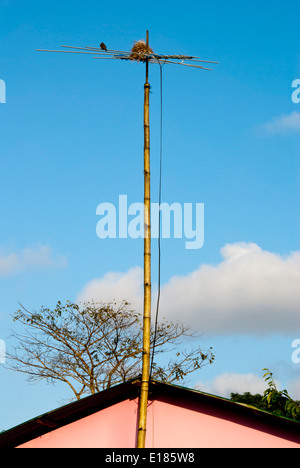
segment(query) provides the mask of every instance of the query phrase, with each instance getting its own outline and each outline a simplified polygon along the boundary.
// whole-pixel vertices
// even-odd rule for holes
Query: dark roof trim
[[[139,388],[140,380],[135,378],[128,381],[105,390],[98,393],[70,403],[14,427],[0,434],[0,448],[13,448],[33,439],[49,432],[55,429],[71,423],[126,399],[136,398],[139,394]]]
[[[140,376],[93,395],[88,396],[80,400],[71,403],[32,419],[0,434],[0,448],[13,448],[42,435],[108,407],[127,399],[132,399],[139,396]],[[300,444],[300,423],[296,421],[280,417],[264,411],[220,397],[204,393],[197,390],[190,389],[176,385],[157,381],[152,379],[150,383],[149,392],[149,398],[166,398],[173,397],[179,399],[201,403],[205,403],[211,407],[222,409],[233,415],[238,415],[261,420],[267,425],[289,431],[295,440],[295,437]]]

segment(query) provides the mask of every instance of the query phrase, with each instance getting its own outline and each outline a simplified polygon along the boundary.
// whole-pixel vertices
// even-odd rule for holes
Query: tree
[[[96,303],[85,303],[81,306],[68,300],[65,305],[59,301],[53,310],[42,306],[38,312],[31,312],[23,307],[14,314],[14,320],[26,328],[23,333],[14,332],[13,336],[17,341],[17,345],[6,356],[7,368],[27,374],[30,381],[45,380],[50,383],[60,381],[69,385],[78,400],[84,394],[89,393],[93,394],[136,376],[141,372],[143,334],[141,317],[124,300],[121,304],[111,303],[104,304]],[[205,353],[198,346],[190,351],[180,351],[179,347],[186,337],[197,337],[197,334],[180,323],[162,322],[157,326],[156,335],[152,329],[151,346],[153,350],[155,335],[155,351],[151,376],[161,381],[172,382],[184,379],[186,375],[213,361],[212,347]],[[175,356],[164,364],[158,362],[157,358],[164,357],[166,353],[175,351]]]
[[[243,394],[235,393],[231,393],[231,400],[235,401],[236,402],[243,403],[263,410],[267,410],[267,406],[266,403],[263,398],[264,398],[263,395],[259,394],[252,394],[249,392],[244,392]]]
[[[266,371],[263,376],[269,387],[264,391],[263,395],[257,394],[254,395],[249,392],[245,392],[244,394],[235,393],[231,393],[231,399],[234,401],[251,405],[263,410],[271,412],[277,415],[286,417],[300,421],[300,402],[292,399],[286,390],[279,391],[274,381],[272,372],[265,368],[263,371]]]
[[[265,380],[268,384],[268,388],[264,392],[264,400],[266,403],[269,410],[275,414],[282,416],[289,417],[293,419],[300,420],[300,402],[293,400],[289,395],[286,389],[280,391],[278,390],[274,381],[272,372],[271,372],[266,368],[262,370],[267,372],[264,375]]]

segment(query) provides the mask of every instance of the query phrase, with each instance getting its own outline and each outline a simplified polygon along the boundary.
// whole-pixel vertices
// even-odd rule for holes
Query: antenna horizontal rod
[[[215,64],[219,64],[219,62],[213,61],[200,60],[196,60],[192,59],[191,61],[196,62],[208,63]],[[188,60],[190,59],[186,59],[184,60]]]
[[[203,67],[203,66],[191,64],[192,63],[182,63],[186,61],[201,63],[208,63],[217,64],[220,62],[201,60],[196,57],[180,55],[162,55],[151,53],[141,54],[140,58],[132,58],[132,52],[119,51],[113,50],[104,50],[97,48],[87,47],[81,47],[62,45],[61,47],[72,49],[77,49],[75,50],[58,50],[40,49],[36,49],[37,51],[48,52],[52,52],[80,54],[87,54],[94,55],[94,59],[117,59],[122,60],[141,61],[145,62],[147,60],[153,64],[161,62],[169,64],[175,64],[179,65],[192,67],[205,70],[212,71],[212,69]],[[175,60],[181,60],[181,62],[173,61]]]
[[[95,48],[81,47],[69,46],[63,45],[60,47],[75,49],[87,51],[91,52],[91,51],[95,50],[94,54],[95,53],[100,54],[106,54],[111,52],[98,48],[97,49]]]
[[[97,52],[87,51],[84,50],[82,51],[75,50],[77,51],[56,50],[40,49],[36,49],[36,51],[47,52],[61,53],[82,54],[86,54],[95,55],[96,53]],[[109,54],[96,54],[100,56],[92,57],[95,59],[101,59],[122,60],[131,60],[129,56],[121,56]],[[174,64],[192,67],[201,69],[206,70],[213,71],[212,69],[203,67],[199,65],[196,65],[179,62],[175,62],[170,60],[164,60],[163,59],[164,63],[170,64]],[[156,61],[155,60],[159,61],[159,59],[154,58],[150,58],[149,61],[151,63],[156,63]],[[211,62],[214,63],[218,63],[216,62]],[[145,60],[144,57],[143,60]],[[108,56],[111,55],[113,56]]]
[[[93,58],[105,58],[125,60],[130,60],[137,61],[138,59],[134,58],[133,60],[131,57],[132,51],[103,50],[99,48],[87,47],[82,47],[62,45],[61,47],[72,49],[77,49],[73,51],[58,50],[36,49],[37,51],[48,52],[73,53],[82,54],[86,54],[97,55]],[[208,63],[217,64],[220,62],[201,60],[197,57],[181,55],[163,55],[151,53],[141,54],[140,60],[144,62],[147,58],[150,63],[155,63],[161,61],[165,63],[183,65],[207,70],[212,71],[212,69],[199,66],[191,64],[183,63],[183,61],[187,61],[201,63]],[[182,62],[176,62],[171,60],[182,60]]]
[[[182,56],[168,56],[158,55],[154,54],[153,58],[155,58],[158,60],[168,60],[166,59],[175,60],[189,61],[203,63],[219,64],[219,62],[213,61],[202,60],[198,60],[194,57]],[[149,58],[151,59],[152,57],[150,56]]]
[[[185,66],[197,68],[210,71],[213,71],[213,69],[203,67],[199,65],[188,64],[180,62],[174,62],[166,60],[165,63],[172,64],[180,65]]]
[[[153,53],[147,52],[149,53],[146,53],[142,52],[141,55],[146,58],[153,58],[162,59],[167,58],[172,59],[191,60],[199,58],[199,57],[190,56],[182,55],[165,55]],[[110,53],[120,53],[130,55],[132,54],[132,51],[125,51],[108,49],[107,52]],[[85,49],[105,52],[104,50],[97,48],[90,47],[86,46]],[[207,62],[210,63],[219,63],[217,62]],[[61,46],[64,47],[72,47],[70,46]]]
[[[149,62],[153,64],[157,63],[161,60],[164,63],[171,64],[175,64],[193,67],[206,70],[213,71],[212,69],[203,67],[199,65],[188,64],[186,63],[180,62],[176,62],[163,59],[159,59],[155,57],[151,57],[150,59],[149,57]],[[99,59],[103,59],[108,58],[124,60],[132,60],[129,56],[114,55],[113,57],[98,56],[92,58]],[[208,62],[199,60],[195,60],[195,62],[208,63],[215,63],[217,64],[219,62]],[[147,57],[141,57],[140,61],[145,61]],[[137,59],[135,59],[132,61],[137,61]]]
[[[102,56],[98,55],[100,56],[96,56],[92,58],[99,59],[110,59],[108,58],[115,59],[122,59],[131,60],[127,57],[125,57],[125,58],[121,56],[116,55],[112,56]]]
[[[84,50],[95,50],[95,53],[108,54],[122,53],[127,54],[131,54],[131,51],[127,51],[111,50],[112,49],[106,50],[100,49],[100,48],[84,46],[86,47],[79,47],[63,45],[60,47],[69,48]]]
[[[195,60],[200,58],[195,56],[179,55],[165,55],[152,53],[143,54],[143,57],[151,59],[151,58],[164,59],[173,59],[193,61],[198,62],[218,64],[219,62],[203,60]],[[111,54],[120,53],[130,55],[133,53],[131,51],[127,51],[108,49],[106,51],[99,48],[87,46],[83,47],[79,47],[63,45],[61,47],[77,49],[82,50],[94,50],[99,54]]]
[[[95,59],[104,59],[109,58],[119,60],[124,60],[137,61],[139,60],[135,59],[134,60],[129,57],[119,55],[115,55],[111,57],[100,56],[92,57]],[[141,57],[140,61],[145,61],[144,57],[143,60]]]
[[[51,52],[69,53],[86,54],[90,54],[95,55],[95,52],[83,51],[73,51],[57,50],[40,49],[36,49],[36,51]]]
[[[104,55],[102,56],[110,55],[115,56],[119,54],[126,54],[126,57],[130,55],[132,53],[130,52],[121,51],[107,50],[103,50],[98,48],[86,47],[78,47],[62,45],[61,47],[70,48],[80,50],[86,51],[84,52],[97,55]],[[119,57],[118,57],[116,58],[121,58]]]
[[[130,54],[133,52],[129,51],[115,50],[111,49],[107,49],[107,52],[112,53],[119,53]],[[85,49],[103,51],[104,52],[106,51],[99,48],[96,48],[85,46]]]
[[[93,57],[93,59],[100,59],[107,60],[105,59],[110,60],[117,60],[121,58],[117,57],[102,57],[98,56],[100,57]]]

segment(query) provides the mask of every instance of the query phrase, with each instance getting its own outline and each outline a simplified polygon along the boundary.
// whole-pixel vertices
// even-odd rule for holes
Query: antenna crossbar
[[[212,71],[212,69],[198,65],[194,65],[194,63],[202,63],[219,64],[215,61],[202,60],[198,57],[185,55],[165,55],[147,51],[135,52],[110,49],[102,49],[98,47],[85,46],[85,47],[62,45],[61,47],[68,49],[75,49],[73,50],[63,50],[41,49],[37,49],[37,51],[45,52],[66,53],[72,53],[94,55],[96,59],[102,58],[109,59],[137,61],[145,62],[147,61],[153,64],[157,63],[170,64],[176,64]],[[191,63],[183,63],[185,62],[193,62]]]

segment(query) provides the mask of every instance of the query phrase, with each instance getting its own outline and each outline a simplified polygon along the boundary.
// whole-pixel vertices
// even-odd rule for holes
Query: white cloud
[[[263,250],[254,243],[237,243],[225,245],[221,250],[223,260],[215,266],[209,265],[204,265],[187,276],[173,277],[163,289],[161,302],[163,311],[168,318],[179,319],[184,317],[185,321],[197,326],[206,333],[251,333],[293,332],[299,328],[300,280],[300,252],[295,252],[285,257]]]
[[[260,377],[252,373],[242,374],[231,372],[225,372],[225,373],[218,375],[212,379],[205,382],[200,381],[196,384],[195,388],[202,392],[230,399],[230,393],[237,393],[242,394],[245,392],[249,392],[252,394],[263,394],[268,387],[268,385],[263,377]],[[298,400],[300,399],[300,379],[293,379],[285,383],[284,386],[287,390],[291,398]],[[283,387],[279,380],[275,379],[274,380],[277,390],[283,390]]]
[[[300,279],[300,252],[293,252],[286,256],[282,256],[262,249],[255,243],[243,243],[226,244],[221,250],[222,260],[216,265],[204,264],[188,275],[174,276],[161,289],[160,316],[173,321],[179,320],[190,326],[198,328],[201,332],[215,334],[228,334],[239,333],[252,334],[293,333],[299,329]],[[125,273],[108,273],[103,277],[89,282],[83,289],[79,296],[79,300],[89,300],[106,301],[124,299],[133,304],[137,310],[142,310],[143,284],[143,273],[141,268],[134,268]],[[153,290],[153,311],[154,309],[156,296]]]
[[[142,293],[143,295],[143,270],[139,266],[131,269],[126,273],[119,273],[111,272],[106,274],[101,278],[95,279],[86,284],[85,286],[79,294],[77,300],[79,302],[89,301],[102,302],[120,301],[125,300],[130,303],[137,311],[142,310],[143,298]]]
[[[300,113],[295,111],[290,114],[283,114],[279,116],[274,118],[270,121],[264,124],[259,128],[264,132],[262,133],[272,134],[296,132],[300,132]]]
[[[34,248],[26,248],[17,253],[9,253],[11,254],[0,253],[0,276],[5,277],[20,273],[26,271],[34,269],[57,268],[65,267],[67,263],[67,259],[63,256],[54,256],[50,247],[45,245],[40,245]]]
[[[227,372],[215,377],[213,380],[205,382],[198,382],[196,388],[202,392],[211,394],[226,398],[230,398],[230,393],[238,393],[242,394],[245,392],[249,392],[252,394],[263,394],[267,387],[265,380],[252,373],[244,374],[240,374]],[[275,383],[278,389],[280,387],[277,381]]]

